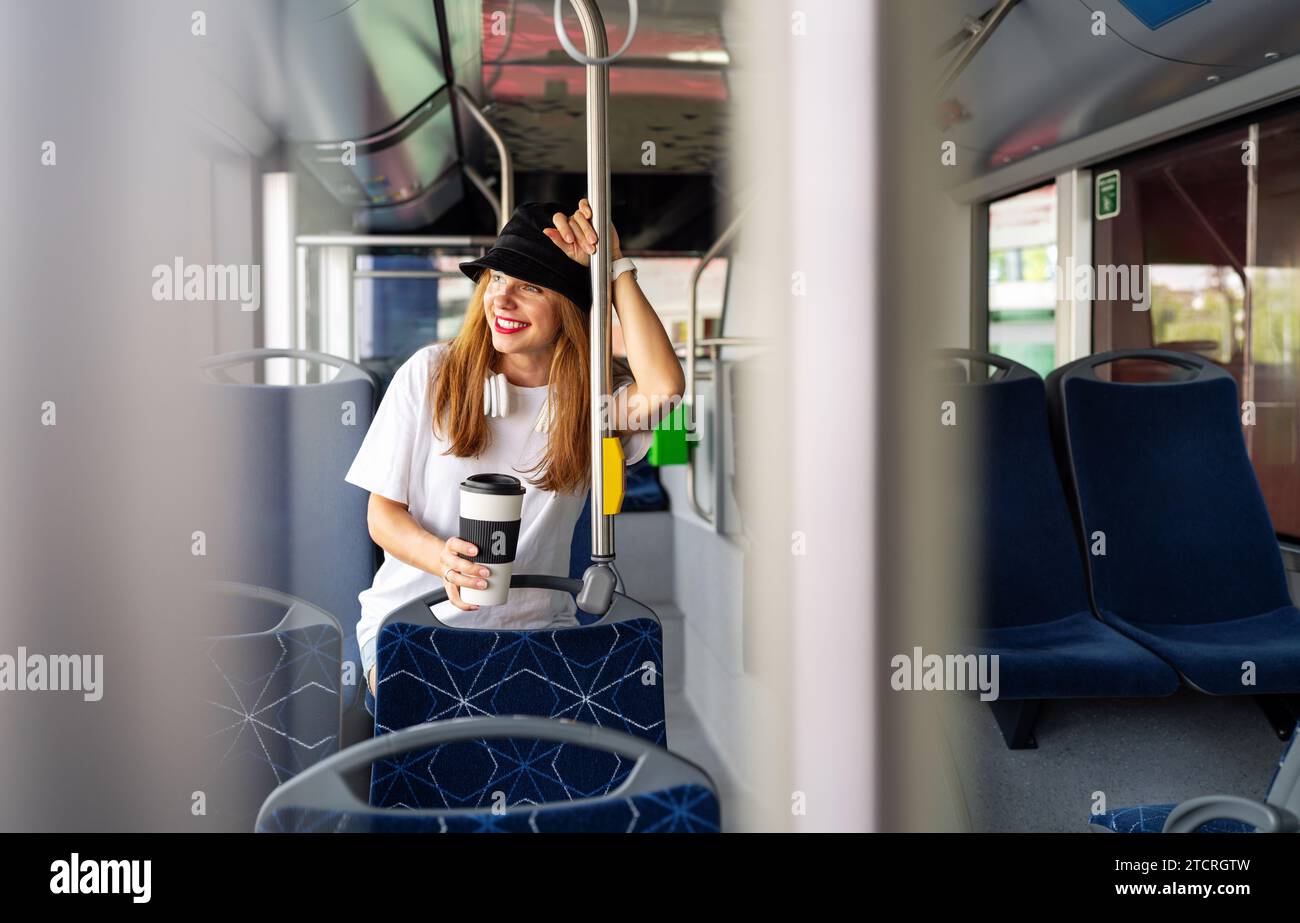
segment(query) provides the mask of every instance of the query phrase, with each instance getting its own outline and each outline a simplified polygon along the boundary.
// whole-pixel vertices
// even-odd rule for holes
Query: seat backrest
[[[520,714],[572,720],[611,728],[666,747],[662,629],[653,611],[619,593],[607,614],[594,624],[561,629],[503,630],[450,627],[440,622],[429,609],[447,598],[441,587],[394,610],[381,622],[376,650],[377,676],[375,731],[382,734],[429,722],[469,716]],[[450,743],[437,750],[374,763],[370,801],[377,806],[434,807],[477,806],[490,800],[511,773],[534,758],[528,750],[506,745],[494,750],[477,741]],[[567,787],[590,793],[618,784],[629,767],[617,759],[576,760],[566,771]],[[578,593],[580,581],[557,577],[514,575],[510,586]],[[533,788],[505,786],[507,804],[538,797]],[[542,780],[529,783],[548,796],[562,794]]]
[[[1139,622],[1196,624],[1263,614],[1291,604],[1278,544],[1243,438],[1236,384],[1227,372],[1196,354],[1134,349],[1088,356],[1053,371],[1046,382],[1058,440],[1068,460],[1067,472],[1084,539],[1097,609]],[[1142,382],[1105,381],[1096,373],[1099,366],[1130,359],[1162,364],[1178,374],[1169,380]]]
[[[335,615],[344,628],[344,660],[354,665],[343,691],[347,707],[356,701],[362,679],[355,627],[359,610],[358,595],[372,584],[375,560],[367,523],[367,496],[343,480],[369,428],[378,396],[378,382],[369,371],[335,356],[285,349],[262,349],[216,356],[202,363],[215,426],[237,449],[218,461],[224,482],[218,529],[208,529],[208,557],[214,578],[265,586],[304,599]],[[302,385],[245,384],[232,381],[225,370],[233,366],[285,356],[307,359],[340,368],[331,382]]]
[[[588,724],[520,716],[462,718],[425,724],[381,736],[351,747],[278,788],[264,803],[255,825],[258,832],[681,832],[719,832],[720,814],[715,788],[704,770],[656,745],[634,736]],[[474,744],[495,747],[499,741],[516,741],[537,756],[532,768],[520,776],[550,775],[555,785],[568,783],[564,766],[553,764],[553,755],[564,750],[594,753],[628,766],[621,781],[596,794],[575,789],[566,796],[501,804],[500,799],[475,806],[408,809],[370,806],[347,782],[368,765],[404,760],[406,755]],[[573,766],[589,761],[575,758]]]
[[[201,686],[207,706],[199,736],[211,778],[204,785],[207,813],[222,830],[250,831],[259,806],[276,787],[339,749],[342,702],[340,692],[341,627],[332,615],[300,599],[265,588],[233,583],[213,582],[206,597],[226,633],[204,637],[201,641],[210,672]],[[257,629],[257,622],[271,627]]]
[[[1050,621],[1089,609],[1086,579],[1079,546],[1051,445],[1043,381],[1032,369],[999,356],[967,350],[945,350],[940,353],[942,382],[938,392],[943,400],[953,401],[953,415],[942,429],[947,443],[975,482],[972,513],[973,543],[977,550],[980,624],[986,627],[1011,627]],[[971,376],[961,375],[961,361],[970,362]],[[996,370],[991,377],[984,374],[986,364]]]

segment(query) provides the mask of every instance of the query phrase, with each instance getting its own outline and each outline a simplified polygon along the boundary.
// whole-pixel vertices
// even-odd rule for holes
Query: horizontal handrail
[[[295,237],[295,243],[300,246],[400,247],[490,247],[495,243],[496,237],[473,235],[370,235],[341,232],[322,234],[302,234]]]
[[[723,347],[772,345],[773,341],[769,338],[749,337],[716,337],[712,338],[701,338],[696,341],[697,356],[704,352]],[[688,348],[687,344],[678,344],[674,346],[675,352],[684,356]]]
[[[371,765],[376,760],[387,759],[449,743],[501,739],[535,739],[613,753],[631,762],[631,770],[619,786],[607,794],[541,805],[529,804],[507,809],[522,812],[558,808],[583,808],[691,783],[713,790],[713,782],[703,768],[653,743],[611,728],[567,720],[518,715],[464,717],[425,723],[378,736],[329,757],[279,786],[265,801],[258,815],[256,829],[263,830],[278,809],[301,808],[352,813],[372,818],[397,817],[420,819],[479,816],[490,808],[479,807],[424,809],[372,807],[354,793],[344,780],[345,775]]]
[[[467,278],[459,271],[411,270],[354,270],[352,274],[354,278],[392,279],[443,278]]]

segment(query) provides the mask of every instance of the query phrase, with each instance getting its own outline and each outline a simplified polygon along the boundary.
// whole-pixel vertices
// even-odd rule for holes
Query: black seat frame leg
[[[1280,740],[1284,741],[1289,740],[1300,716],[1300,695],[1290,694],[1261,694],[1254,697]]]
[[[1033,732],[1042,704],[1041,700],[995,700],[988,703],[998,724],[1000,730],[1009,749],[1036,749],[1038,745]]]

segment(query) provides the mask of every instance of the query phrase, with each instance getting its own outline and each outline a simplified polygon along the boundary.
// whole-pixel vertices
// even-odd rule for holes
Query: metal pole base
[[[576,597],[577,606],[583,611],[595,615],[603,616],[611,607],[616,585],[616,576],[608,564],[594,563],[587,568],[583,576],[583,585]]]

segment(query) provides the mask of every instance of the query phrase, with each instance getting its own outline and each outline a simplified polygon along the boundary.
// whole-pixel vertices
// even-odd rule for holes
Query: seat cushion
[[[1117,833],[1161,833],[1169,815],[1177,805],[1171,804],[1162,804],[1125,808],[1091,816],[1090,823]],[[1253,833],[1255,829],[1252,825],[1229,819],[1215,819],[1204,824],[1195,832],[1202,833]]]
[[[1102,612],[1106,622],[1168,661],[1196,688],[1214,695],[1232,695],[1300,692],[1300,611],[1293,606],[1286,606],[1264,614],[1224,621],[1152,624],[1126,620],[1110,612]],[[1254,685],[1243,684],[1243,664],[1248,661],[1254,664]]]
[[[1046,699],[1092,697],[1150,697],[1170,695],[1179,687],[1178,675],[1158,657],[1097,620],[1090,612],[1078,612],[1054,621],[982,630],[975,635],[972,653],[999,655],[999,698],[1004,699]]]

